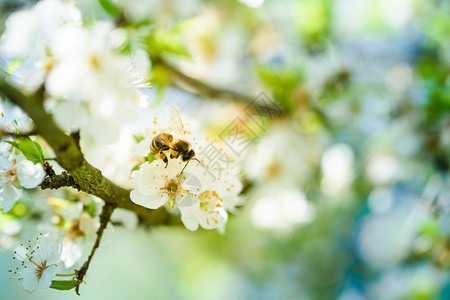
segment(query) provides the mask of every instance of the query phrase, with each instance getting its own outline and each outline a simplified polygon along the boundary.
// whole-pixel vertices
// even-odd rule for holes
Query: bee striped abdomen
[[[166,151],[170,149],[170,143],[172,142],[173,138],[171,134],[167,133],[160,133],[153,139],[151,145],[150,150],[152,154],[158,154],[162,152],[162,151]]]

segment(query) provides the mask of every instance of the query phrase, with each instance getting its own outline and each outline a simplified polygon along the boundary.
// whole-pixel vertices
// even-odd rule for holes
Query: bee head
[[[188,161],[194,157],[195,155],[194,149],[193,151],[191,148],[191,150],[184,154],[183,153],[182,160],[184,161]]]

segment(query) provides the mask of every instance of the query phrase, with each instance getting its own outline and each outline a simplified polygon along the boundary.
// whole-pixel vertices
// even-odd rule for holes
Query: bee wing
[[[160,131],[162,130],[155,128],[146,128],[145,131],[146,136],[152,139],[157,135],[162,132]]]
[[[182,138],[185,139],[185,133],[183,124],[180,116],[177,109],[173,106],[171,106],[170,109],[170,130],[174,132],[177,136],[178,138]]]

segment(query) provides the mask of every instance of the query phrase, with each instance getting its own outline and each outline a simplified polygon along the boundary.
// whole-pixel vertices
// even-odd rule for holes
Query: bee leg
[[[166,169],[168,164],[168,159],[166,155],[161,151],[160,153],[160,157],[166,165],[165,166]]]

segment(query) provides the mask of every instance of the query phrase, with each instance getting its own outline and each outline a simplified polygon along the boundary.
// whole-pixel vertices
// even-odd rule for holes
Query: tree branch
[[[97,232],[97,237],[90,254],[86,261],[80,269],[80,270],[76,271],[77,275],[76,278],[79,284],[75,288],[76,293],[80,296],[79,291],[80,284],[84,282],[83,279],[89,267],[91,261],[95,253],[99,246],[104,230],[109,222],[113,211],[116,207],[108,203],[105,203],[102,212],[100,216],[100,226]]]
[[[255,111],[279,110],[279,108],[271,104],[258,101],[257,96],[253,96],[235,91],[230,89],[226,89],[213,86],[204,82],[189,76],[179,70],[160,56],[152,56],[151,59],[154,64],[164,67],[170,74],[171,79],[176,87],[198,95],[204,98],[213,98],[228,101],[233,101],[248,104],[252,103],[254,107]]]
[[[81,189],[75,181],[73,177],[69,174],[66,172],[62,172],[61,174],[57,175],[49,176],[45,177],[44,181],[41,184],[41,189],[58,189],[62,187],[72,187],[80,191]]]
[[[170,222],[170,216],[164,208],[152,210],[137,205],[132,202],[129,195],[130,191],[122,188],[113,183],[102,175],[100,171],[85,160],[74,138],[63,133],[54,122],[52,117],[45,111],[43,106],[44,92],[41,90],[31,95],[24,94],[8,82],[4,75],[0,75],[0,92],[13,103],[23,109],[33,120],[37,128],[38,133],[42,136],[53,149],[56,155],[57,161],[73,178],[80,190],[98,197],[102,199],[108,204],[114,205],[118,207],[130,210],[138,214],[142,222],[149,225],[162,224],[166,224]]]

